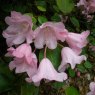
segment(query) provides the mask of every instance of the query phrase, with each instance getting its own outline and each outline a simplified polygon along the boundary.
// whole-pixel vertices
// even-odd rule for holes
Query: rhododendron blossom
[[[22,44],[22,45],[18,47],[18,48],[13,50],[13,48],[10,48],[9,51],[9,55],[11,52],[11,54],[14,58],[15,59],[11,62],[10,62],[9,66],[11,71],[12,70],[15,68],[17,69],[15,70],[17,74],[18,73],[26,72],[30,78],[32,76],[36,73],[37,69],[37,59],[35,54],[33,52],[32,54],[31,46],[27,44]]]
[[[82,34],[74,33],[68,33],[68,36],[66,37],[66,41],[73,50],[78,54],[80,54],[82,50],[82,48],[86,46],[88,42],[87,39],[87,38],[90,33],[88,30],[81,33]]]
[[[82,10],[82,13],[88,16],[89,16],[90,13],[94,13],[95,11],[95,0],[80,0],[77,4],[78,8],[79,7],[81,6]]]
[[[6,39],[7,45],[10,46],[20,44],[24,42],[26,40],[27,43],[32,43],[33,35],[32,26],[33,26],[31,18],[29,16],[23,15],[22,14],[18,12],[12,11],[11,13],[11,17],[7,17],[5,18],[5,22],[9,25],[7,29],[3,31],[3,35]]]
[[[6,39],[7,44],[10,48],[7,49],[8,53],[4,56],[8,56],[13,58],[13,59],[9,64],[10,71],[11,70],[15,69],[15,73],[27,73],[28,76],[27,77],[25,80],[30,83],[34,83],[34,85],[39,86],[41,81],[41,80],[45,80],[45,83],[51,81],[55,81],[62,82],[66,80],[67,78],[67,74],[64,72],[66,68],[70,65],[73,70],[78,63],[79,65],[82,61],[86,60],[86,56],[84,55],[80,55],[81,52],[83,47],[85,47],[87,44],[88,43],[87,38],[90,33],[88,30],[81,33],[81,34],[69,32],[65,27],[65,25],[61,22],[46,22],[44,23],[40,26],[35,29],[33,33],[32,27],[33,25],[31,18],[31,17],[24,15],[18,12],[12,11],[11,13],[11,17],[7,17],[5,18],[5,22],[9,25],[7,29],[3,31],[3,35]],[[55,55],[57,54],[57,50],[55,48],[57,47],[57,43],[63,48],[59,48],[58,46],[58,51],[60,51],[60,49],[62,49],[61,54],[62,60],[60,65],[60,59],[58,65],[56,62],[56,64],[58,67],[58,71],[55,69],[50,59],[46,58],[47,55],[45,54],[49,54],[47,51],[47,47],[50,49],[55,49],[53,54]],[[42,57],[40,54],[41,51],[39,50],[36,52],[36,49],[41,49],[42,50],[43,47],[44,53],[43,51],[43,58],[39,64],[39,62],[40,60],[36,58],[39,57],[38,58]],[[79,7],[81,5],[86,6],[86,5],[84,4],[88,2],[84,0],[80,0],[80,1],[78,4]],[[53,63],[58,59],[54,57],[52,56],[51,56],[53,60]],[[32,52],[32,48],[30,47],[32,47],[34,48],[34,52]],[[68,43],[69,47],[64,46],[67,45]],[[67,44],[65,44],[63,42],[65,41]],[[36,56],[35,52],[36,53],[37,53],[37,57]],[[60,53],[58,53],[59,55],[60,58]],[[33,43],[33,44],[30,43],[34,42]],[[14,47],[11,46],[14,45]],[[56,51],[56,54],[54,54],[55,53]],[[65,45],[63,46],[63,44]],[[92,92],[92,89],[91,90]]]
[[[43,79],[46,79],[50,81],[54,80],[57,81],[62,82],[64,82],[62,81],[67,79],[67,74],[63,72],[62,73],[58,73],[54,68],[51,62],[48,58],[43,58],[40,64],[36,74],[32,77],[33,82],[35,83],[39,82]]]
[[[34,43],[36,48],[40,49],[43,48],[43,47],[46,43],[46,46],[50,49],[55,49],[57,46],[57,40],[61,40],[62,42],[66,40],[65,39],[67,35],[68,32],[65,28],[64,24],[62,22],[56,23],[51,22],[47,22],[43,24],[34,31],[35,35],[35,39]]]
[[[77,55],[72,49],[68,47],[64,47],[62,50],[61,54],[62,58],[62,60],[61,64],[58,69],[60,72],[63,71],[64,71],[64,66],[65,68],[68,63],[70,64],[72,69],[74,69],[76,65],[76,64],[80,64],[83,60],[86,60],[86,56],[84,55],[80,55],[82,56]]]
[[[95,82],[91,82],[89,86],[90,90],[90,92],[86,94],[89,95],[95,95]]]

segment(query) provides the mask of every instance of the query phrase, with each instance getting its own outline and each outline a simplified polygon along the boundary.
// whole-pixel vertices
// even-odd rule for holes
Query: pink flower
[[[86,15],[88,17],[90,13],[94,13],[95,11],[95,0],[80,0],[77,4],[77,6],[81,8],[82,9],[82,13]]]
[[[66,41],[73,50],[78,54],[80,54],[83,47],[85,47],[87,44],[87,38],[90,33],[89,31],[85,31],[80,34],[74,33],[68,33],[68,35],[66,39]]]
[[[80,64],[83,60],[86,60],[86,57],[83,55],[80,56],[75,53],[72,49],[68,47],[64,47],[62,50],[61,54],[62,58],[62,60],[61,64],[58,69],[61,73],[63,71],[67,68],[65,68],[69,62],[69,64],[70,64],[72,69],[74,69],[76,65],[76,64]]]
[[[62,73],[58,73],[54,68],[52,64],[49,59],[45,58],[41,61],[41,62],[38,69],[37,73],[32,77],[33,82],[35,83],[39,83],[42,79],[46,79],[50,81],[54,80],[57,81],[62,82],[64,82],[62,81],[67,79],[67,74],[63,72]]]
[[[32,50],[30,45],[28,44],[23,44],[21,45],[17,48],[16,48],[12,54],[14,54],[12,55],[18,58],[23,58],[24,57],[27,61],[29,63],[32,61],[31,56],[31,54]]]
[[[95,0],[88,0],[89,12],[90,13],[94,13],[95,11]]]
[[[33,52],[32,54],[31,46],[27,44],[23,44],[16,49],[11,48],[7,49],[9,50],[9,55],[10,55],[15,58],[14,59],[12,62],[11,61],[9,65],[11,71],[12,70],[15,68],[16,68],[15,72],[17,73],[21,73],[26,72],[30,78],[32,76],[36,73],[37,69],[37,58],[35,54]]]
[[[11,17],[7,17],[5,18],[5,22],[9,25],[7,29],[3,31],[3,35],[6,39],[7,44],[9,47],[13,45],[17,45],[22,43],[26,40],[27,43],[32,43],[33,35],[32,26],[33,26],[31,18],[29,16],[23,15],[22,14],[18,12],[12,11],[11,13]]]
[[[85,0],[80,0],[77,4],[78,7],[83,6],[87,7],[87,1]]]
[[[62,42],[66,40],[65,39],[67,35],[67,30],[66,30],[64,25],[62,24],[64,23],[58,22],[60,23],[47,22],[43,24],[34,31],[35,35],[35,39],[34,43],[36,48],[40,49],[43,48],[43,47],[46,43],[46,46],[50,49],[55,49],[57,46],[57,40],[61,40]]]
[[[31,63],[28,63],[25,58],[14,58],[14,60],[9,63],[9,66],[10,70],[16,69],[15,70],[15,72],[18,73],[22,73],[26,72],[27,73],[29,77],[31,77],[36,73],[37,69],[37,64],[35,60],[37,60],[35,56],[36,55],[32,56],[34,55],[31,56],[32,60]]]
[[[95,95],[95,82],[91,82],[89,86],[90,90],[90,92],[86,94],[89,95]]]

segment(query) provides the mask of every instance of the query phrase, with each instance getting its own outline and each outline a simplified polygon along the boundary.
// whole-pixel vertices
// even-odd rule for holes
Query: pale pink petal
[[[50,49],[55,49],[57,46],[57,40],[55,34],[49,31],[48,30],[45,34],[45,37],[46,41],[45,39],[46,46]]]
[[[69,45],[71,48],[75,50],[77,54],[80,54],[81,53],[81,49],[86,46],[88,42],[87,39],[87,38],[90,33],[88,30],[81,33],[82,34],[72,33],[68,33],[68,37],[67,35],[66,41]]]
[[[80,6],[85,6],[86,8],[87,4],[86,0],[80,0],[77,4],[78,8]]]
[[[72,49],[68,47],[64,47],[62,50],[61,54],[62,58],[62,60],[61,64],[58,69],[59,71],[63,71],[64,67],[65,66],[69,63],[70,64],[72,69],[74,69],[76,65],[76,64],[80,64],[83,60],[86,60],[86,56],[84,55],[80,55],[82,56],[77,55]]]
[[[91,91],[95,91],[95,82],[91,82],[89,86],[89,87]]]
[[[43,79],[46,79],[52,81],[53,80],[61,82],[64,82],[62,81],[67,79],[67,74],[63,72],[62,73],[58,73],[54,68],[52,64],[49,59],[45,58],[41,61],[41,62],[38,69],[37,73],[32,77],[33,82],[35,83],[39,82]],[[47,74],[47,72],[48,72],[48,73]]]
[[[25,59],[20,58],[19,60],[19,58],[15,58],[14,61],[10,62],[9,66],[10,70],[16,69],[15,70],[16,73],[21,73],[26,72],[27,73],[29,77],[31,77],[36,73],[37,69],[37,64],[35,63],[31,63],[36,65],[33,65],[35,66],[27,64],[27,61],[26,63]]]
[[[68,32],[65,28],[64,24],[61,22],[55,23],[51,22],[47,22],[45,23],[44,23],[34,31],[35,41],[34,40],[35,47],[39,49],[43,48],[43,47],[46,43],[46,46],[50,49],[55,49],[57,46],[57,40],[59,40],[63,42],[63,40],[64,42],[67,36]]]
[[[87,95],[95,95],[95,82],[91,82],[89,86],[90,90],[91,91],[86,94]]]
[[[13,57],[13,52],[16,50],[12,47],[11,47],[6,50],[9,52],[4,55],[7,56]]]
[[[36,33],[38,34],[35,39],[34,41],[35,47],[39,49],[43,48],[43,47],[45,43],[45,41],[44,32],[38,32],[40,33]],[[34,33],[36,31],[35,29]],[[37,30],[38,30],[38,29],[37,28]],[[35,35],[36,35],[36,34],[35,33]]]
[[[30,31],[28,35],[27,33],[26,40],[28,44],[29,44],[33,42],[32,38],[33,40],[34,38],[34,36],[33,31]]]
[[[32,18],[26,15],[22,15],[22,14],[18,12],[12,11],[11,13],[11,17],[6,17],[5,20],[8,25],[9,25],[7,29],[3,31],[3,35],[5,39],[6,37],[6,39],[8,46],[17,45],[23,43],[25,41],[30,44],[31,43],[32,43],[34,38],[33,37],[33,32],[32,28],[33,24],[31,19]]]
[[[20,45],[13,53],[13,57],[14,56],[18,58],[20,58],[25,57],[28,63],[30,63],[32,59],[31,58],[31,54],[32,50],[30,45],[28,44],[24,44]]]
[[[95,95],[91,92],[90,92],[85,95]]]
[[[20,35],[16,37],[15,38],[12,42],[13,44],[17,45],[23,43],[25,41],[25,37],[22,35]]]

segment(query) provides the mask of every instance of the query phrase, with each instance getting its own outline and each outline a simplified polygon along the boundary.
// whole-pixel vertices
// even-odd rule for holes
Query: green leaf
[[[0,74],[0,93],[1,93],[10,89],[11,89],[11,85],[10,87],[11,84],[9,80],[8,79],[7,80],[5,76],[4,78],[4,76]]]
[[[46,8],[42,6],[37,6],[38,10],[45,12],[46,10]]]
[[[35,2],[37,7],[39,11],[45,12],[46,10],[46,2],[42,0],[38,1]]]
[[[7,63],[4,63],[0,58],[0,73],[5,76],[8,77],[8,78],[13,80],[14,78],[14,76],[12,72],[10,71]]]
[[[74,26],[79,28],[80,26],[78,19],[74,17],[70,17],[70,19],[71,21]]]
[[[65,94],[68,95],[80,95],[79,92],[75,87],[71,86],[65,89]]]
[[[84,64],[84,65],[87,69],[91,69],[92,68],[92,64],[88,61],[87,60]]]
[[[78,63],[77,68],[81,73],[85,73],[86,71],[86,69],[83,64],[79,64]]]
[[[23,6],[25,5],[21,6],[23,5],[18,5],[14,6],[14,9],[15,11],[24,13],[26,11],[27,7],[28,6]]]
[[[38,16],[38,20],[40,24],[44,23],[48,21],[46,17],[42,16]]]
[[[59,64],[60,66],[61,60],[61,51],[62,47],[58,46],[57,48],[53,50],[47,49],[46,53],[46,57],[50,60],[56,69],[58,69]],[[41,50],[39,54],[39,60],[41,61],[44,57],[44,50]]]
[[[57,89],[59,89],[63,87],[65,83],[63,82],[56,82],[52,84],[53,87]]]
[[[75,71],[73,69],[69,68],[68,71],[70,77],[75,77]]]
[[[39,88],[38,88],[31,84],[26,83],[22,85],[21,88],[21,95],[39,95],[38,92],[39,92]]]
[[[54,14],[51,18],[52,21],[56,21],[57,22],[61,21],[61,19],[58,14]]]
[[[66,14],[70,13],[73,9],[74,8],[74,4],[72,0],[56,0],[57,4],[57,5],[61,11],[65,14]]]

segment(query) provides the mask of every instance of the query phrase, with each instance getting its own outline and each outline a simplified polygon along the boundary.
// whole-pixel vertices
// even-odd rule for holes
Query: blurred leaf
[[[39,95],[38,92],[39,92],[39,88],[34,86],[33,84],[24,83],[21,87],[21,95]]]
[[[70,19],[71,21],[74,26],[79,28],[80,26],[78,19],[74,17],[70,17]]]
[[[39,11],[41,11],[45,12],[46,10],[46,2],[42,0],[38,1],[36,1],[36,5]]]
[[[70,13],[73,9],[74,8],[74,4],[72,0],[56,0],[57,4],[57,5],[61,11],[65,14],[66,14]]]
[[[38,20],[40,24],[42,24],[48,21],[46,17],[42,16],[38,16]]]
[[[4,62],[1,58],[0,61],[0,93],[1,93],[8,90],[12,88],[14,79],[15,79],[15,77],[9,69],[8,65],[5,63]]]
[[[65,89],[65,94],[68,95],[80,95],[78,91],[75,87],[71,86]]]
[[[14,9],[15,11],[24,13],[26,11],[27,7],[23,5],[24,6],[20,5],[16,5],[18,6],[14,6]]]
[[[61,21],[61,19],[59,15],[58,14],[54,14],[51,18],[52,21],[56,21],[57,22]]]
[[[70,77],[75,77],[75,71],[73,69],[69,68],[68,67],[68,72]]]
[[[86,69],[83,64],[79,64],[78,63],[77,68],[81,73],[85,73],[86,71]]]
[[[27,15],[31,17],[32,18],[33,17],[33,13],[25,13],[25,15]]]
[[[12,72],[10,71],[7,63],[4,63],[0,58],[0,73],[5,76],[6,76],[11,80],[12,79],[13,81],[14,77],[14,76]]]
[[[48,57],[52,63],[56,69],[57,69],[61,62],[61,49],[63,49],[59,46],[57,46],[57,48],[53,50],[47,49],[46,55],[47,59]],[[39,54],[39,60],[41,61],[44,57],[44,50],[41,50]]]
[[[7,79],[4,77],[2,77],[4,76],[0,74],[0,93],[1,93],[10,89],[11,89],[11,85],[10,87],[11,83],[7,80],[9,79]]]
[[[37,6],[38,10],[43,11],[43,12],[46,11],[46,8],[45,8],[41,6]]]
[[[52,84],[53,87],[57,89],[59,89],[63,87],[64,86],[64,82],[56,82]]]
[[[55,5],[53,5],[54,10],[57,12],[59,12],[60,11],[58,7]]]
[[[88,61],[87,60],[84,64],[85,67],[89,69],[91,69],[93,67],[91,63]]]

